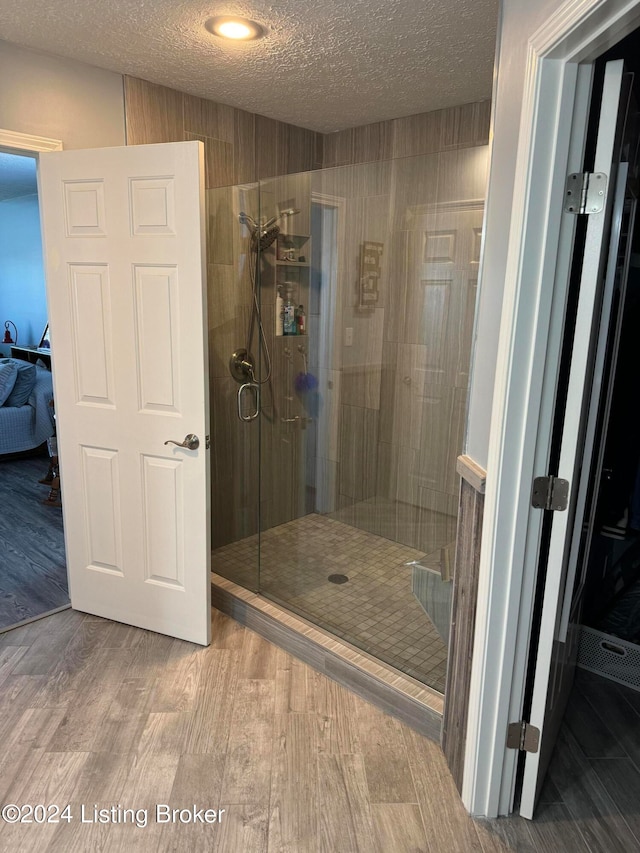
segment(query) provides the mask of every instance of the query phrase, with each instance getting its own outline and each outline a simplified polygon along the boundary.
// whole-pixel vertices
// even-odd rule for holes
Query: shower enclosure
[[[483,215],[487,151],[486,145],[433,154],[276,177],[253,184],[207,191],[208,240],[209,336],[212,416],[212,571],[267,597],[393,667],[444,692],[458,498],[456,458],[462,449]]]

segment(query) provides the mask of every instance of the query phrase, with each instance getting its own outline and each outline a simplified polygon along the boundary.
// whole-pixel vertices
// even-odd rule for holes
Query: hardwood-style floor
[[[173,851],[237,853],[351,853],[543,851],[632,851],[640,845],[637,730],[640,713],[638,696],[599,681],[579,690],[535,822],[515,818],[476,822],[465,813],[439,747],[217,611],[213,611],[213,643],[205,648],[68,610],[0,635],[0,803],[66,806],[71,820],[45,824],[0,824],[0,849],[26,851]],[[178,809],[225,809],[220,824],[155,822],[156,804]],[[96,823],[93,809],[107,809],[121,822]],[[138,827],[127,810],[140,810]]]
[[[39,456],[0,461],[0,552],[1,558],[0,583],[0,631],[24,621],[69,604],[63,530],[62,509],[42,504],[49,494],[48,487],[38,483],[48,469],[48,456]]]

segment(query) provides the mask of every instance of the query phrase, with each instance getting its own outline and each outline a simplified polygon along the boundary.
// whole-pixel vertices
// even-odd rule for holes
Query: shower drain
[[[342,574],[332,574],[328,576],[328,581],[329,581],[335,584],[343,584],[349,581],[349,579],[346,575]]]

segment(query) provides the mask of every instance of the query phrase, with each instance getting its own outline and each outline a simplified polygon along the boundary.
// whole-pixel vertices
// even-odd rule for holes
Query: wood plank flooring
[[[63,530],[62,509],[42,504],[49,492],[48,487],[37,482],[47,471],[48,459],[47,455],[0,461],[0,552],[2,559],[0,575],[0,631],[69,604]]]
[[[406,853],[420,851],[451,853],[523,851],[630,851],[640,848],[639,810],[640,790],[635,731],[640,723],[640,704],[635,695],[595,678],[580,679],[536,819],[473,820],[465,813],[440,747],[214,609],[213,643],[205,648],[68,610],[0,635],[0,803],[68,805],[72,820],[45,824],[0,824],[0,849],[27,851],[173,851],[237,853]],[[158,803],[178,809],[225,809],[218,823],[157,822],[155,808]],[[113,809],[110,823],[97,822],[93,809]]]

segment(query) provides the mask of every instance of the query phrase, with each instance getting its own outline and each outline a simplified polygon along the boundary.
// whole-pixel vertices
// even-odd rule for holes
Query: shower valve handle
[[[193,434],[187,434],[182,442],[178,442],[173,440],[168,440],[163,443],[166,445],[173,444],[179,447],[183,447],[192,450],[196,450],[199,446],[199,439],[197,435]]]

